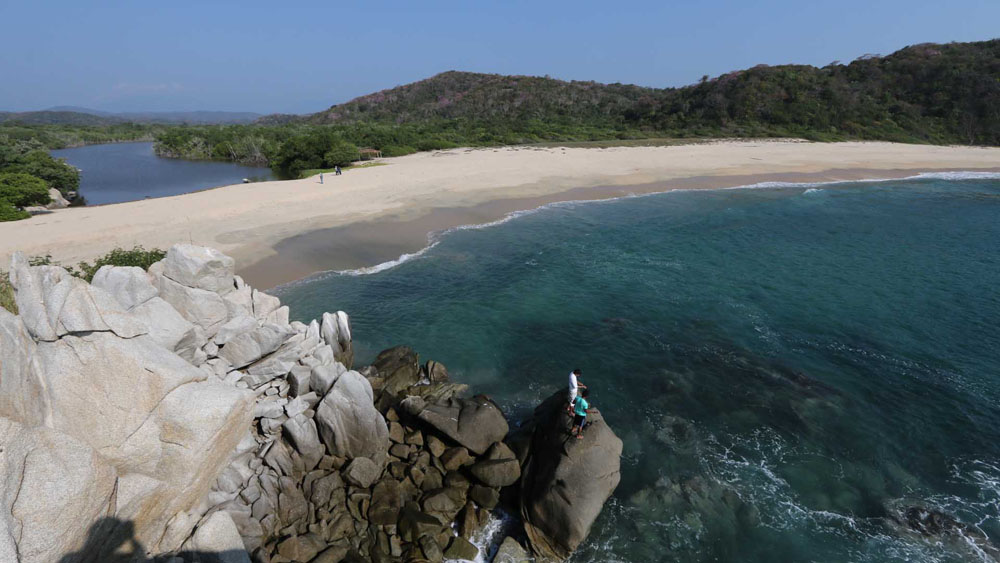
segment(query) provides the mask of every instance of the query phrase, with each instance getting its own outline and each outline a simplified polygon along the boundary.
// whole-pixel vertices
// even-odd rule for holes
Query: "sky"
[[[654,87],[684,86],[701,78],[761,64],[799,63],[821,66],[836,60],[847,62],[865,54],[886,54],[915,43],[983,40],[1000,37],[1000,0],[733,1],[707,0],[558,1],[532,0],[440,2],[430,0],[361,2],[316,1],[201,1],[0,0],[0,111],[27,111],[69,104],[108,111],[168,111],[217,110],[280,113],[312,113],[363,94],[419,80],[447,70],[551,76],[559,79],[630,83]]]

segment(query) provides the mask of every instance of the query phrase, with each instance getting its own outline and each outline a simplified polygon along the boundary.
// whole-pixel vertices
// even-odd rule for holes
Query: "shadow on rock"
[[[145,546],[134,536],[135,528],[132,522],[110,517],[100,519],[90,527],[85,544],[80,550],[66,554],[59,559],[57,563],[250,563],[250,558],[245,550],[229,550],[218,552],[184,551],[176,554],[159,556],[152,558],[147,556]]]

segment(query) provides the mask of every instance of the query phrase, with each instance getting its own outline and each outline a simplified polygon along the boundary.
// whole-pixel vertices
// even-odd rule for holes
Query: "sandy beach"
[[[383,160],[386,165],[350,170],[338,177],[327,175],[322,185],[317,178],[233,185],[179,196],[94,207],[65,209],[15,222],[0,223],[0,263],[6,264],[17,249],[29,255],[51,254],[55,261],[69,264],[92,259],[116,247],[144,246],[166,248],[178,241],[213,246],[235,257],[249,283],[264,289],[321,271],[369,267],[425,247],[428,234],[455,226],[493,221],[513,211],[533,208],[556,201],[597,199],[669,190],[732,187],[766,181],[804,182],[902,177],[930,171],[1000,171],[1000,148],[927,146],[886,143],[817,143],[777,140],[745,140],[672,146],[599,148],[523,147],[448,150]]]

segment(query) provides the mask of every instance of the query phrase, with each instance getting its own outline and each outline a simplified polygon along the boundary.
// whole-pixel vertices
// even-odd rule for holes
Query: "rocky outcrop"
[[[212,250],[179,244],[147,272],[137,268],[102,267],[90,285],[55,266],[30,267],[20,254],[12,262],[10,276],[21,315],[0,311],[0,473],[4,478],[0,501],[0,561],[101,560],[110,550],[135,549],[137,557],[211,545],[233,551],[233,530],[254,533],[248,515],[228,508],[237,490],[265,463],[246,463],[271,451],[270,445],[284,434],[292,445],[291,462],[317,466],[326,453],[311,415],[322,396],[303,392],[286,399],[287,375],[292,367],[328,367],[335,375],[334,348],[318,337],[310,341],[287,323],[287,311],[275,298],[249,288],[233,272],[233,260]],[[341,353],[351,348],[347,315],[340,314],[334,342]],[[276,500],[288,504],[296,493],[279,489]],[[268,460],[278,463],[289,448],[275,448]],[[254,356],[242,366],[228,358],[244,358]]]
[[[138,561],[262,563],[474,559],[480,554],[471,540],[503,498],[502,489],[519,485],[530,545],[539,555],[563,557],[579,544],[616,483],[621,444],[598,417],[582,443],[559,444],[559,427],[569,427],[548,402],[536,411],[535,430],[524,450],[507,445],[508,424],[498,406],[486,396],[461,397],[468,387],[449,381],[446,367],[432,360],[422,364],[413,349],[399,347],[383,351],[372,365],[355,370],[350,321],[344,312],[326,313],[309,323],[288,322],[288,310],[277,298],[251,288],[235,273],[232,259],[211,249],[179,244],[149,269],[104,266],[89,284],[54,266],[30,267],[21,255],[14,256],[10,277],[21,316],[0,312],[0,560],[24,563],[95,561],[128,558]],[[521,558],[515,543],[506,550]]]
[[[569,434],[572,420],[565,409],[565,390],[559,390],[535,409],[533,420],[525,427],[525,434],[531,438],[524,441],[525,449],[518,458],[523,459],[520,492],[520,512],[532,551],[542,559],[565,559],[582,543],[607,500],[620,482],[620,461],[623,445],[598,412],[589,413],[583,440]]]
[[[456,399],[465,386],[448,382],[446,367],[433,361],[421,366],[414,351],[400,348],[384,352],[373,365],[354,372],[350,322],[344,312],[328,313],[308,324],[288,322],[288,309],[276,298],[249,287],[235,273],[232,259],[214,250],[179,244],[148,270],[104,266],[89,284],[54,266],[31,267],[18,255],[10,270],[20,317],[0,310],[0,504],[0,559],[25,562],[103,560],[113,553],[139,560],[263,562],[475,558],[479,550],[468,540],[486,523],[487,511],[499,504],[500,488],[515,482],[521,469],[503,442],[508,426],[497,406],[484,397]],[[454,414],[456,425],[441,419]]]

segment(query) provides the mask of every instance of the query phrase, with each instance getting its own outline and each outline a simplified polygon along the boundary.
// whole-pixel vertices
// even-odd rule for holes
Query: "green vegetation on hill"
[[[649,139],[722,137],[797,137],[821,141],[860,139],[919,143],[1000,145],[1000,39],[982,42],[914,45],[884,57],[867,56],[846,64],[833,63],[821,68],[803,65],[760,66],[727,74],[682,88],[655,89],[629,85],[556,80],[546,77],[510,76],[449,71],[418,82],[364,96],[308,116],[268,115],[251,125],[140,125],[124,123],[97,125],[23,125],[11,120],[0,124],[0,135],[16,141],[35,140],[47,149],[94,143],[155,138],[155,153],[165,157],[230,161],[271,167],[282,177],[297,177],[303,170],[329,168],[353,156],[355,147],[379,148],[386,157],[454,147],[556,142],[571,143]],[[32,112],[35,122],[68,118],[61,112]]]
[[[516,130],[530,121],[604,127],[627,131],[631,129],[685,136],[733,135],[737,136],[788,135],[835,139],[859,138],[931,143],[1000,144],[1000,40],[971,43],[927,44],[908,47],[886,57],[865,56],[846,65],[834,63],[822,68],[803,65],[761,66],[730,73],[683,88],[656,89],[625,85],[559,81],[546,78],[447,72],[426,80],[361,97],[301,119],[318,125],[369,122],[402,124],[447,119],[461,119],[484,123],[504,123]]]
[[[14,142],[37,142],[40,148],[50,149],[59,149],[94,144],[140,141],[152,141],[155,134],[167,128],[165,126],[128,123],[94,126],[62,125],[27,125],[17,122],[0,123],[0,136]]]
[[[178,127],[157,133],[156,151],[161,156],[229,160],[250,164],[267,164],[286,177],[295,177],[303,170],[333,166],[328,153],[335,145],[379,148],[387,157],[459,146],[481,146],[547,142],[576,142],[662,138],[722,137],[797,137],[822,141],[861,139],[919,143],[1000,145],[1000,39],[976,43],[926,44],[908,47],[886,57],[865,56],[846,65],[834,63],[822,68],[803,65],[761,66],[730,73],[683,88],[654,89],[628,85],[561,81],[548,78],[448,72],[418,82],[364,96],[308,116],[267,115],[252,126]]]

